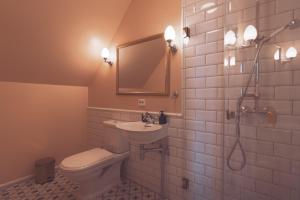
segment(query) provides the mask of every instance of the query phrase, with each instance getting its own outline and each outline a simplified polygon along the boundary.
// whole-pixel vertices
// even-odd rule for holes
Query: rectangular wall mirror
[[[121,95],[125,94],[130,95],[140,94],[145,95],[169,95],[170,81],[170,56],[164,39],[163,34],[158,34],[152,36],[117,46],[117,94]]]

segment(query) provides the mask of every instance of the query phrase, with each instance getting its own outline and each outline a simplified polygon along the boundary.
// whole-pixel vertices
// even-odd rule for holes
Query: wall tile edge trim
[[[113,108],[97,107],[87,107],[87,109],[91,109],[92,111],[92,109],[108,111],[125,112],[135,113],[139,113],[148,112],[152,114],[158,114],[160,113],[156,111],[152,111],[138,110],[122,109]],[[164,113],[168,116],[177,117],[183,117],[183,114],[181,113],[174,113],[166,112]]]

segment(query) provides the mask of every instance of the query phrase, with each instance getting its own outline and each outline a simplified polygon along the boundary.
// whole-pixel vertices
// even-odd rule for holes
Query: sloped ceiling
[[[6,81],[53,84],[68,85],[76,85],[85,86],[89,84],[102,62],[99,55],[91,51],[96,48],[100,49],[105,46],[109,45],[131,1],[132,0],[0,0],[0,81]],[[91,41],[95,41],[96,37],[99,41],[96,45],[92,46]]]

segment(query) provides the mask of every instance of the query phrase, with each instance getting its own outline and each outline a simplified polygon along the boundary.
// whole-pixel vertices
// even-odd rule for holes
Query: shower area
[[[300,200],[300,60],[297,56],[300,46],[300,0],[225,0],[224,5],[224,78],[225,84],[224,95],[225,99],[223,139],[224,166],[223,179],[223,199],[228,200]]]

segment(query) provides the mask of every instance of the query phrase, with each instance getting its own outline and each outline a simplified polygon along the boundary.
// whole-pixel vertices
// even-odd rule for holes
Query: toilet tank
[[[114,120],[106,120],[108,121],[103,121],[104,128],[105,128],[103,136],[103,148],[113,153],[121,154],[129,151],[129,143],[127,134],[122,133],[122,131],[116,128],[116,124],[119,123],[120,123],[120,121]]]

